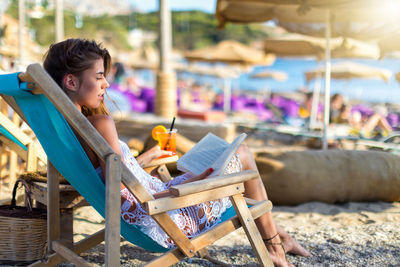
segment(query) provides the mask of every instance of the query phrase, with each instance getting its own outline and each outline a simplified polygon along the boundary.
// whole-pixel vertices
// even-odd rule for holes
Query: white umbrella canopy
[[[351,62],[352,61],[345,61],[332,64],[331,71],[331,78],[336,79],[351,79],[355,78],[366,79],[381,79],[386,82],[388,82],[392,76],[392,72],[388,69],[378,68],[363,64]],[[319,68],[306,72],[305,75],[307,82],[316,79],[320,74],[325,72],[325,68]]]

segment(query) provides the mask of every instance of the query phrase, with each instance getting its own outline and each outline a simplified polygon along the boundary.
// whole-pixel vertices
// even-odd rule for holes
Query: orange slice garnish
[[[158,141],[158,137],[157,133],[160,132],[165,132],[166,134],[167,130],[163,125],[158,125],[154,127],[152,131],[152,137],[153,139]]]

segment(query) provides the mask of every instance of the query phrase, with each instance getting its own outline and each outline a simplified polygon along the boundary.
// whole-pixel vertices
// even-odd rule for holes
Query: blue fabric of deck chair
[[[13,96],[16,102],[24,114],[30,126],[36,135],[50,160],[55,167],[84,198],[105,218],[105,186],[99,177],[81,145],[64,117],[44,95],[34,95],[21,88],[27,88],[22,83],[20,84],[16,74],[0,75],[0,93]],[[121,235],[130,242],[147,250],[157,252],[164,252],[168,250],[157,243],[141,231],[138,227],[129,224],[121,219]],[[232,208],[223,214],[222,220],[226,220],[230,218],[234,212]]]
[[[26,151],[27,151],[27,147],[24,145],[13,135],[5,128],[1,125],[0,126],[0,134],[5,136],[5,137],[18,145]]]

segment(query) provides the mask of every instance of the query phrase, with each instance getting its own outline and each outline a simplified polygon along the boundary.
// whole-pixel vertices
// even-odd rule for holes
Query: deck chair
[[[48,239],[49,254],[46,262],[42,261],[31,266],[53,266],[66,260],[80,266],[91,266],[78,254],[105,240],[105,265],[114,267],[120,265],[120,234],[128,241],[145,249],[156,252],[164,252],[161,256],[149,262],[147,266],[169,266],[187,257],[192,257],[198,252],[203,252],[208,245],[238,228],[243,227],[258,259],[263,266],[273,266],[271,259],[255,224],[254,219],[271,210],[272,206],[270,201],[257,202],[252,200],[246,202],[242,195],[244,188],[243,182],[257,177],[257,172],[249,171],[212,178],[172,187],[170,191],[174,196],[156,199],[143,187],[101,136],[82,114],[78,111],[69,99],[38,63],[28,66],[26,73],[0,75],[0,94],[30,126],[40,141],[48,157]],[[60,239],[58,204],[58,175],[63,175],[78,192],[105,218],[105,229],[98,232],[69,247],[65,246]],[[167,210],[172,210],[228,196],[231,200],[234,207],[224,213],[223,222],[193,239],[188,239],[167,214]],[[121,180],[145,209],[176,244],[176,248],[168,250],[155,242],[138,228],[120,219],[120,186]],[[91,148],[106,164],[106,186],[100,179],[77,138],[77,136]],[[252,204],[250,210],[247,204]]]
[[[26,164],[25,171],[36,171],[44,169],[39,163],[39,161],[46,163],[47,161],[47,157],[45,153],[41,147],[37,144],[26,134],[10,119],[4,114],[0,112],[0,140],[4,145],[8,146],[11,151],[15,152],[17,156],[21,158]],[[13,181],[9,182],[14,185]]]

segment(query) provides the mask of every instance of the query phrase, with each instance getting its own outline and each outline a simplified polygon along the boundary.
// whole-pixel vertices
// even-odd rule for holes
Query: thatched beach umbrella
[[[331,78],[336,79],[351,79],[355,78],[368,79],[381,79],[386,82],[390,80],[392,73],[391,71],[386,69],[374,67],[367,65],[348,61],[338,62],[339,63],[332,64],[331,71]],[[318,77],[318,73],[324,73],[326,68],[318,68],[313,70],[305,72],[305,76],[308,83],[310,81]]]
[[[300,34],[291,33],[279,37],[269,38],[264,40],[264,51],[267,53],[273,53],[277,56],[284,57],[299,57],[310,56],[315,57],[319,60],[323,59],[325,55],[326,44],[326,40],[323,38],[314,37]],[[349,38],[339,38],[331,38],[331,57],[336,58],[355,58],[378,59],[380,56],[380,51],[378,46],[374,43],[368,43]]]
[[[400,72],[397,72],[395,75],[396,80],[400,83]]]
[[[238,65],[247,70],[254,65],[259,65],[270,66],[275,60],[275,55],[271,54],[266,54],[261,50],[255,49],[235,41],[229,40],[221,42],[217,45],[197,50],[184,53],[185,58],[190,61],[197,61],[214,63],[219,62],[234,65]],[[224,111],[229,112],[230,110],[230,83],[226,78],[224,89]]]
[[[250,78],[269,79],[273,79],[277,81],[281,81],[282,82],[287,80],[288,79],[288,75],[286,72],[280,71],[276,71],[269,70],[265,71],[259,72],[250,76]]]
[[[272,54],[266,54],[262,51],[245,45],[235,41],[230,40],[226,40],[221,42],[217,45],[197,50],[191,51],[184,53],[185,58],[190,61],[217,62],[221,62],[229,64],[236,64],[246,66],[257,65],[261,65],[268,66],[272,64],[275,60],[275,56]]]

